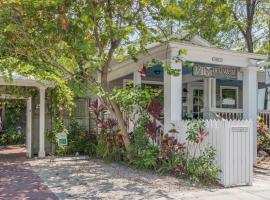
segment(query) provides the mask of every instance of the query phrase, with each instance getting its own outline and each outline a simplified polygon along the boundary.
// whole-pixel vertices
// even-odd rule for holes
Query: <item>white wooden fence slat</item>
[[[257,159],[252,157],[254,156],[250,156],[251,155],[253,155],[253,148],[252,150],[253,144],[253,130],[252,132],[253,128],[252,129],[253,125],[251,120],[250,120],[248,121],[249,125],[249,130],[251,137],[249,137],[250,143],[248,144],[249,150],[249,155],[250,161],[249,166],[250,167],[249,172],[249,185],[251,185],[253,180],[253,159]]]

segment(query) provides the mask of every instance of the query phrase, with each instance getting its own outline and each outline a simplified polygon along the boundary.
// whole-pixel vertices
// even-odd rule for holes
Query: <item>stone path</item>
[[[25,157],[25,148],[21,147],[17,147],[13,146],[15,147],[10,147],[0,148],[0,199],[3,200],[54,200],[59,199],[52,193],[48,189],[42,182],[38,175],[32,170]]]

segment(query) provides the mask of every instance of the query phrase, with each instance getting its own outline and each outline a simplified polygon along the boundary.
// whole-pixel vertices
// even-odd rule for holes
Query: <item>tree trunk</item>
[[[118,121],[118,124],[122,134],[123,138],[124,145],[126,150],[128,151],[130,143],[129,137],[126,124],[125,125],[125,120],[124,120],[122,111],[120,110],[119,105],[118,107],[115,103],[111,102],[111,104],[113,107],[114,113]]]
[[[256,4],[256,0],[246,0],[246,11],[247,15],[246,24],[246,30],[244,36],[246,41],[248,52],[253,53],[254,51],[254,47],[252,34],[254,18]]]
[[[252,34],[252,30],[250,29],[251,30],[247,30],[245,38],[247,46],[248,51],[249,53],[253,53],[254,51]]]
[[[114,114],[118,122],[119,127],[121,131],[123,138],[124,146],[128,153],[128,151],[130,143],[130,141],[127,129],[123,115],[123,113],[120,109],[118,105],[106,98],[105,100],[104,98],[104,102],[108,108],[111,113]],[[108,82],[108,67],[104,67],[101,74],[101,83],[102,87],[106,92],[110,92],[110,90]]]

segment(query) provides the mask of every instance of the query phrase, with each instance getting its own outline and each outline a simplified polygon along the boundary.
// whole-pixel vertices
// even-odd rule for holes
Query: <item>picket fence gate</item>
[[[231,121],[225,120],[205,120],[205,129],[208,134],[207,135],[205,140],[201,145],[215,148],[216,154],[215,156],[217,165],[221,171],[219,177],[219,181],[223,186],[227,187],[243,185],[251,185],[253,177],[253,136],[252,121],[248,120],[235,120]],[[181,121],[172,123],[177,131],[177,133],[169,133],[169,136],[174,136],[178,142],[187,144],[186,137],[186,133],[188,126],[188,121]]]

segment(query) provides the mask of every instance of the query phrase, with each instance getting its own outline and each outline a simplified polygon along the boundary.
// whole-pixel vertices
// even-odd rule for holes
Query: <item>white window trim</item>
[[[223,108],[222,105],[223,98],[222,97],[222,90],[225,89],[231,89],[236,90],[236,109],[240,108],[239,107],[239,88],[236,86],[220,86],[220,107]]]
[[[191,94],[192,98],[191,101],[190,101],[192,105],[191,106],[191,110],[192,116],[194,113],[198,113],[198,114],[202,112],[196,111],[198,112],[193,112],[194,104],[193,102],[194,98],[194,90],[199,90],[203,91],[203,94],[205,92],[203,88],[203,86],[201,87],[192,87],[191,93],[193,94]],[[203,103],[202,109],[204,109],[204,102]],[[204,101],[204,99],[202,100]]]
[[[193,111],[193,90],[198,89],[204,90],[203,89],[203,83],[201,82],[191,82],[187,84],[187,88],[188,92],[187,97],[187,109],[188,113],[194,112]]]

